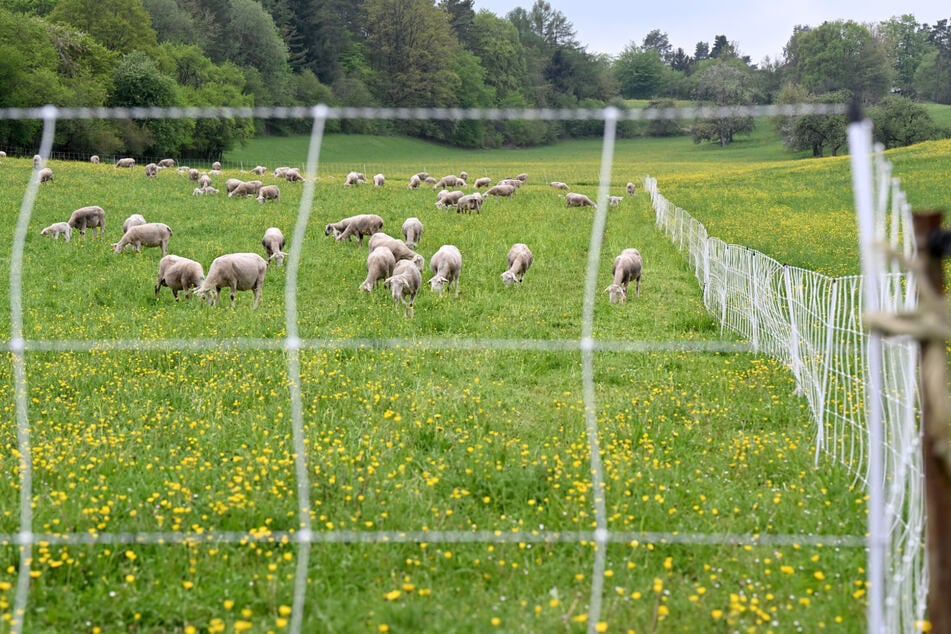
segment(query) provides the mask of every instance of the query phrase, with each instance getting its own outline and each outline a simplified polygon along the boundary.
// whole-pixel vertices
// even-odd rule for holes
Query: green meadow
[[[542,343],[580,340],[593,211],[568,208],[547,182],[558,179],[595,198],[600,170],[601,142],[585,141],[524,150],[461,151],[404,139],[330,135],[324,140],[306,235],[292,235],[305,186],[282,182],[279,203],[192,194],[194,184],[170,169],[148,180],[141,169],[51,161],[56,180],[40,188],[27,234],[22,266],[24,335],[29,342],[72,341],[71,350],[32,349],[26,353],[34,532],[89,536],[89,543],[40,542],[32,550],[25,632],[281,632],[297,617],[307,632],[585,632],[596,548],[592,542],[541,542],[533,535],[593,530],[596,522],[580,351]],[[681,254],[656,230],[642,178],[656,176],[663,194],[706,224],[711,235],[759,249],[782,261],[835,275],[858,272],[847,158],[816,160],[786,153],[763,132],[723,150],[681,139],[618,141],[610,192],[636,181],[639,192],[608,212],[591,327],[598,341],[646,344],[641,352],[597,352],[594,357],[595,405],[608,527],[638,537],[609,545],[598,632],[864,632],[865,556],[863,549],[815,543],[865,533],[865,494],[832,459],[813,460],[814,426],[786,368],[753,354],[696,351],[709,344],[729,339],[702,306],[700,290]],[[300,548],[282,536],[300,529],[299,496],[287,356],[284,350],[286,268],[269,267],[260,306],[253,311],[249,292],[239,292],[234,310],[225,294],[217,307],[154,290],[159,250],[112,252],[123,220],[132,212],[173,227],[170,252],[208,264],[223,252],[258,251],[265,227],[279,226],[300,255],[297,301],[299,336],[317,344],[299,352],[300,390],[310,521],[316,533],[367,537],[313,545],[306,562],[303,614],[292,614]],[[358,212],[382,215],[385,231],[398,237],[403,219],[417,215],[426,226],[418,249],[428,261],[413,317],[406,316],[382,287],[362,293],[367,248],[325,237],[323,225]],[[525,171],[530,179],[512,199],[490,199],[478,215],[438,209],[432,189],[407,190],[409,175],[421,171],[501,178]],[[914,205],[941,204],[936,185],[951,165],[951,142],[912,147],[890,155]],[[18,458],[11,363],[3,371],[0,535],[20,531]],[[227,156],[216,186],[254,166],[305,165],[306,139],[261,139]],[[9,269],[13,228],[32,165],[24,159],[2,160],[0,197],[9,229],[0,241],[0,257]],[[640,295],[611,305],[606,293],[613,256],[631,245],[645,258]],[[106,236],[51,240],[39,230],[89,203],[106,209]],[[440,296],[429,290],[429,257],[448,242],[464,254],[460,293]],[[0,545],[0,632],[11,629],[21,549],[8,541]],[[527,242],[536,258],[522,286],[506,288],[499,278],[513,242]],[[195,538],[185,543],[96,544],[96,534],[185,533]],[[767,543],[690,543],[690,535],[805,536]],[[496,543],[438,540],[439,532],[489,531],[507,539]],[[349,170],[386,174],[386,187],[342,185]],[[434,540],[375,542],[377,531],[437,534]],[[218,340],[221,346],[157,349],[162,340]],[[246,338],[275,341],[270,349],[248,351],[232,343]],[[211,532],[248,533],[247,539],[222,543],[201,538]],[[109,340],[145,340],[153,349],[116,349]],[[538,346],[487,345],[524,340]]]

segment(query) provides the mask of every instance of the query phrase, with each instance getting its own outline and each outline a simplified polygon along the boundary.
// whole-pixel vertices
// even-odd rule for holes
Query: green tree
[[[224,58],[244,68],[252,68],[260,75],[264,88],[264,93],[256,95],[258,105],[271,105],[286,102],[288,95],[288,84],[290,72],[288,64],[288,51],[272,18],[256,0],[232,0],[230,17],[226,31],[227,45]]]
[[[791,117],[780,117],[777,121],[777,127],[786,147],[794,151],[810,150],[813,157],[823,157],[828,150],[832,156],[836,156],[847,141],[847,124],[845,115],[802,115]],[[837,91],[818,96],[809,95],[802,86],[786,85],[777,98],[779,103],[788,104],[811,103],[846,103],[851,100],[851,95],[846,91]]]
[[[644,51],[655,51],[658,55],[665,65],[671,65],[674,56],[673,49],[669,41],[668,35],[658,29],[654,29],[647,34],[644,39],[641,48]]]
[[[890,95],[881,100],[877,105],[870,110],[870,116],[873,122],[873,137],[887,148],[902,147],[940,137],[937,127],[926,109],[920,104],[900,95]]]
[[[510,21],[501,18],[486,10],[482,10],[475,17],[473,24],[473,42],[472,51],[478,56],[485,71],[485,83],[493,88],[499,103],[510,95],[519,94],[527,80],[525,53],[516,28]]]
[[[650,99],[661,96],[666,74],[666,68],[657,50],[642,50],[631,42],[618,57],[613,66],[613,71],[620,88],[620,93],[624,98],[635,99]]]
[[[60,0],[49,15],[49,20],[54,23],[64,24],[89,34],[109,49],[124,53],[135,50],[154,51],[157,45],[157,38],[148,13],[145,9],[142,0]]]
[[[928,32],[909,13],[898,17],[894,17],[880,24],[879,31],[882,37],[890,63],[894,71],[895,85],[905,96],[915,97],[914,81],[915,73],[924,56],[929,51]]]
[[[717,59],[706,62],[698,73],[696,96],[702,102],[729,109],[729,107],[749,105],[755,102],[751,69],[739,59]],[[692,132],[695,141],[710,140],[718,142],[722,148],[734,141],[735,134],[752,132],[755,123],[753,117],[734,111],[712,119],[695,123]]]
[[[458,40],[464,48],[471,50],[475,41],[475,35],[473,27],[475,16],[475,12],[473,6],[473,0],[439,0],[437,6],[448,13],[453,32]]]
[[[119,107],[166,107],[179,105],[177,84],[171,77],[162,73],[152,57],[141,51],[134,51],[123,56],[113,72],[113,91],[105,105]],[[175,155],[186,140],[189,126],[187,121],[169,119],[125,120],[119,124],[125,150],[136,155]]]
[[[929,91],[933,96],[934,101],[947,104],[951,103],[951,23],[945,19],[939,21],[932,27],[925,25],[925,29],[928,33],[928,41],[934,48],[934,54],[929,60],[931,68],[930,75],[933,81],[933,90]]]
[[[195,18],[192,13],[180,7],[175,0],[143,0],[143,5],[150,17],[152,26],[159,42],[169,42],[177,44],[197,44],[203,40],[199,35]]]

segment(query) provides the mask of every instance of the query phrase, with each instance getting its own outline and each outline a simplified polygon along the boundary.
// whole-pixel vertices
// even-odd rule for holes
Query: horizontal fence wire
[[[817,420],[817,446],[861,479],[865,460],[862,399],[861,336],[858,295],[853,284],[787,268],[755,252],[708,237],[703,225],[665,200],[650,177],[644,182],[653,200],[658,228],[683,250],[701,285],[706,306],[726,328],[739,333],[747,342],[666,342],[604,341],[593,338],[593,308],[617,125],[619,121],[845,113],[843,104],[797,104],[793,105],[619,109],[490,109],[285,107],[265,108],[0,108],[0,120],[39,119],[44,124],[39,156],[50,158],[56,121],[75,119],[243,118],[312,119],[313,125],[305,173],[307,178],[288,257],[285,293],[287,337],[271,339],[57,340],[24,339],[21,270],[25,237],[39,183],[34,175],[25,191],[15,231],[10,267],[11,334],[6,346],[12,356],[20,471],[20,532],[0,537],[0,542],[21,546],[12,632],[24,629],[33,547],[40,543],[87,544],[168,544],[274,542],[300,545],[290,632],[302,632],[309,545],[321,543],[594,543],[592,587],[586,628],[595,633],[600,617],[607,543],[755,545],[831,545],[867,549],[869,538],[857,535],[644,533],[610,531],[599,494],[594,498],[595,525],[592,531],[317,531],[310,524],[306,454],[304,447],[298,352],[311,349],[368,349],[413,347],[417,349],[578,351],[580,355],[592,484],[603,482],[594,393],[594,352],[705,351],[772,354],[789,365]],[[297,335],[296,292],[300,250],[309,215],[325,121],[334,119],[445,120],[599,120],[605,123],[599,190],[591,237],[580,338],[576,340],[488,339],[302,339]],[[37,351],[160,350],[208,350],[212,349],[285,350],[294,440],[300,527],[297,531],[271,532],[254,528],[239,532],[69,533],[34,533],[31,506],[33,492],[26,353]],[[892,568],[886,581],[900,627],[889,631],[909,631],[909,615],[920,616],[922,563],[915,547],[920,546],[922,509],[909,496],[911,481],[920,476],[915,443],[914,410],[905,396],[915,391],[904,383],[886,408],[904,418],[904,426],[889,430],[889,441],[909,443],[888,449],[889,517],[896,528],[891,535]],[[916,366],[905,345],[896,344],[888,358],[895,379],[913,383]],[[847,305],[844,312],[831,316],[828,303]],[[830,357],[837,361],[834,369],[821,363]],[[890,291],[911,286],[896,284]]]

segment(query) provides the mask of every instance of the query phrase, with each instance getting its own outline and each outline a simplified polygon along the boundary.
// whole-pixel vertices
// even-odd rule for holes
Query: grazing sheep
[[[392,252],[386,246],[381,246],[374,249],[369,253],[366,264],[367,270],[367,277],[359,288],[367,292],[372,292],[377,282],[385,279],[393,273],[396,264],[396,260]]]
[[[385,176],[381,173],[379,173],[373,176],[373,183],[375,187],[383,187],[385,184]]]
[[[100,162],[100,157],[97,155],[94,155],[90,156],[90,163],[95,164],[99,164]]]
[[[515,243],[508,252],[507,257],[507,261],[509,268],[501,274],[501,279],[507,287],[516,282],[521,284],[527,271],[533,263],[533,254],[527,245],[523,243]]]
[[[131,169],[135,167],[135,159],[130,157],[125,158],[121,158],[116,161],[114,168],[126,168]]]
[[[417,175],[413,175],[410,179],[407,189],[411,190],[419,188],[421,183],[421,179]]]
[[[379,215],[373,214],[358,214],[327,225],[325,227],[325,235],[334,235],[336,240],[341,241],[345,239],[349,240],[352,235],[358,235],[358,244],[362,245],[364,236],[371,236],[382,230],[383,224],[383,220]]]
[[[481,177],[475,180],[474,186],[477,188],[488,187],[491,185],[491,178],[487,177]]]
[[[37,154],[33,158],[33,167],[35,171],[43,167],[44,163],[43,157]]]
[[[623,197],[621,196],[609,196],[608,202],[610,206],[614,207],[618,206],[623,199]]]
[[[550,183],[550,186],[555,189],[563,190],[567,190],[570,188],[569,187],[566,183],[558,181],[554,181]]]
[[[194,196],[198,196],[208,194],[215,194],[219,193],[219,190],[211,186],[205,187],[198,187],[194,188],[192,193]]]
[[[275,178],[279,178],[283,179],[287,171],[291,169],[290,167],[286,166],[282,166],[274,169],[271,175]]]
[[[424,171],[422,171],[415,174],[415,176],[422,182],[431,177],[429,173]]]
[[[566,202],[566,207],[584,207],[588,206],[592,207],[596,207],[596,205],[590,198],[583,194],[570,192],[572,193],[567,193],[565,198]]]
[[[434,184],[433,190],[441,188],[458,187],[466,187],[466,181],[454,175],[446,175]]]
[[[404,241],[392,237],[382,232],[379,232],[372,235],[369,240],[368,246],[371,251],[380,246],[384,246],[390,249],[397,261],[404,260],[408,260],[412,262],[420,272],[423,270],[425,262],[423,256],[410,249]]]
[[[287,255],[283,250],[286,243],[283,233],[276,227],[269,227],[264,234],[261,243],[267,256],[268,264],[273,262],[282,267],[284,259]]]
[[[6,158],[7,156],[6,152],[1,150],[0,151],[0,158]]]
[[[257,201],[263,204],[267,200],[271,200],[280,201],[280,189],[275,185],[267,185],[261,187],[258,192]]]
[[[516,186],[505,184],[497,184],[486,191],[485,196],[498,196],[510,197],[516,192]]]
[[[469,176],[467,172],[462,170],[459,174],[458,178],[464,181],[468,181],[469,180]]]
[[[219,171],[222,169],[222,164],[218,161],[216,161],[212,163],[212,165],[211,169]]]
[[[303,182],[304,178],[301,174],[298,168],[288,168],[284,173],[284,179],[288,182]]]
[[[501,180],[496,183],[498,185],[508,185],[513,187],[517,190],[525,183],[519,179],[513,178],[506,178]]]
[[[612,267],[613,283],[604,290],[609,293],[611,303],[624,303],[627,296],[627,288],[630,281],[635,279],[636,285],[636,296],[639,296],[639,288],[642,270],[642,259],[638,249],[629,248],[624,250],[614,260]]]
[[[516,179],[522,182],[526,182],[529,176],[525,173],[521,173],[516,176]]]
[[[122,229],[123,235],[127,232],[130,227],[140,225],[146,224],[145,218],[140,214],[132,214],[123,222]]]
[[[158,161],[158,166],[164,168],[175,168],[175,160],[171,158],[165,158]]]
[[[130,245],[134,246],[137,252],[141,252],[142,246],[151,247],[159,246],[164,257],[167,253],[167,246],[172,233],[171,227],[163,223],[147,223],[131,226],[123,235],[119,242],[112,244],[115,253],[121,253],[126,246]]]
[[[407,313],[409,317],[413,316],[415,299],[422,282],[421,272],[411,263],[404,260],[396,263],[392,275],[384,280],[384,287],[390,289],[395,304],[398,309],[401,301],[408,309]]]
[[[179,291],[184,291],[186,299],[190,296],[192,288],[197,288],[204,277],[203,268],[199,262],[186,258],[170,254],[162,257],[158,266],[158,274],[154,289],[154,296],[157,300],[161,286],[169,287],[177,301]]]
[[[156,176],[158,171],[158,165],[155,163],[149,163],[144,167],[146,177],[150,177],[151,178]]]
[[[359,172],[352,171],[347,174],[344,185],[349,186],[355,185],[367,182],[364,174]]]
[[[256,175],[261,176],[267,172],[267,168],[265,166],[259,165],[254,167],[250,172]]]
[[[198,179],[199,187],[203,188],[211,186],[212,180],[210,176],[206,173],[202,173]]]
[[[58,222],[46,227],[41,231],[41,235],[52,235],[55,240],[58,240],[59,236],[63,234],[65,242],[69,242],[71,238],[72,228],[68,222]]]
[[[628,182],[626,186],[626,190],[629,195],[634,195],[635,193],[635,184],[632,182]]]
[[[189,180],[193,181],[198,182],[201,174],[198,169],[192,168],[187,169],[187,175]]]
[[[235,309],[235,299],[236,291],[251,290],[253,294],[253,308],[257,308],[260,298],[267,267],[266,261],[256,253],[235,253],[219,256],[213,260],[205,277],[194,292],[200,296],[213,306],[217,305],[221,288],[231,288],[231,306]]]
[[[230,178],[225,182],[226,191],[229,195],[239,185],[243,182],[239,179],[235,178]]]
[[[81,237],[85,238],[86,228],[95,228],[97,237],[101,235],[104,231],[105,213],[101,207],[97,206],[88,206],[74,210],[71,214],[68,223],[73,229],[79,229]]]
[[[52,169],[48,167],[44,167],[37,172],[38,178],[39,183],[53,182],[54,178]]]
[[[464,212],[469,213],[474,209],[477,213],[481,213],[481,209],[484,199],[482,195],[478,192],[474,192],[474,193],[463,196],[456,203],[456,207],[457,213]]]
[[[459,281],[462,265],[462,257],[458,248],[453,245],[442,245],[430,260],[430,269],[434,276],[430,280],[431,289],[441,294],[447,285],[455,287],[455,296],[459,295]]]
[[[460,190],[451,191],[443,190],[437,195],[437,202],[435,203],[436,207],[440,208],[452,206],[455,206],[459,199],[460,199],[466,194]]]
[[[426,176],[423,180],[427,185],[433,185],[435,190],[437,182],[437,181],[434,177],[430,176]]]
[[[414,250],[418,244],[423,232],[423,226],[420,220],[416,217],[409,217],[404,222],[402,226],[402,234],[407,247]]]
[[[258,194],[263,185],[262,181],[256,180],[241,182],[232,189],[228,194],[229,198],[237,196],[257,197]]]

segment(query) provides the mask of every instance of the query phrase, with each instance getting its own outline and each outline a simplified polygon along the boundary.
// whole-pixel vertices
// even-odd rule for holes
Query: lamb
[[[254,167],[250,172],[256,175],[261,176],[265,173],[266,173],[267,169],[265,166],[259,165]]]
[[[371,251],[368,256],[366,265],[367,269],[367,277],[359,288],[367,292],[371,292],[378,281],[387,279],[393,272],[396,264],[396,260],[392,252],[386,246],[380,246]]]
[[[421,184],[421,180],[418,175],[413,175],[410,179],[407,189],[411,190],[419,188],[420,184]]]
[[[466,181],[454,175],[448,175],[443,177],[435,183],[433,188],[434,190],[445,187],[466,187]]]
[[[214,259],[209,268],[207,275],[196,289],[195,293],[202,297],[213,306],[217,306],[220,290],[226,287],[231,288],[231,306],[235,309],[235,295],[238,290],[251,290],[253,294],[253,308],[257,308],[261,294],[267,266],[266,260],[256,253],[234,253],[220,256]]]
[[[474,210],[478,213],[481,213],[481,209],[484,199],[482,195],[478,191],[459,198],[456,204],[457,213],[464,212],[468,213]]]
[[[422,282],[421,273],[413,264],[404,260],[396,263],[392,275],[384,280],[384,286],[390,289],[395,304],[398,309],[401,301],[408,308],[407,316],[412,317],[414,312],[414,302]]]
[[[497,184],[486,191],[485,196],[499,196],[510,197],[516,192],[516,186],[505,184]]]
[[[404,222],[402,226],[402,234],[407,247],[414,250],[418,244],[423,232],[423,226],[420,220],[416,217],[409,217]]]
[[[298,168],[288,168],[284,173],[284,179],[289,182],[303,182],[304,179],[300,172]]]
[[[63,234],[65,242],[69,242],[71,238],[72,228],[68,222],[58,222],[46,227],[41,231],[41,235],[53,235],[54,240],[58,240],[59,236]]]
[[[271,200],[280,201],[280,189],[275,185],[267,185],[261,187],[258,192],[257,201],[263,204],[267,200]]]
[[[215,194],[220,193],[218,189],[211,186],[205,187],[198,187],[194,188],[192,193],[194,196],[198,196],[208,194]]]
[[[507,257],[507,261],[509,268],[501,274],[501,279],[507,287],[516,282],[521,284],[527,271],[533,263],[533,254],[527,245],[523,243],[515,243],[508,252]]]
[[[71,214],[68,223],[73,229],[79,229],[81,235],[85,239],[86,228],[95,228],[97,237],[104,232],[105,211],[99,206],[88,206],[74,210]]]
[[[375,187],[383,187],[385,184],[385,176],[381,173],[379,173],[373,176],[373,183]]]
[[[175,160],[171,158],[165,158],[158,161],[158,166],[164,168],[175,168]]]
[[[608,202],[610,206],[614,207],[618,206],[623,199],[623,197],[621,196],[609,196]]]
[[[475,180],[474,186],[477,188],[488,187],[491,185],[491,179],[488,177],[481,177]]]
[[[286,243],[283,233],[276,227],[270,227],[266,229],[261,242],[267,256],[268,264],[273,262],[282,267],[284,259],[287,255],[283,250]]]
[[[383,224],[383,220],[379,215],[373,214],[358,214],[327,225],[325,227],[325,235],[329,235],[334,234],[336,240],[340,241],[345,239],[349,240],[350,236],[354,235],[358,235],[358,244],[362,245],[364,235],[371,236],[382,230]]]
[[[151,178],[156,176],[158,171],[158,165],[155,163],[148,163],[145,167],[145,176]]]
[[[53,182],[54,178],[52,169],[48,167],[44,167],[37,172],[38,176],[38,182],[40,183]]]
[[[421,273],[424,267],[424,260],[423,256],[415,252],[408,247],[404,241],[392,237],[382,232],[379,232],[370,237],[368,246],[371,251],[380,246],[384,246],[390,249],[397,261],[404,260],[408,260],[412,262]]]
[[[135,167],[135,159],[130,157],[118,159],[113,168],[126,168],[131,169]]]
[[[99,164],[100,162],[100,157],[97,155],[94,155],[90,156],[90,163],[95,164]]]
[[[569,187],[566,183],[558,181],[552,181],[550,184],[551,187],[555,189],[563,190],[567,190],[570,188]]]
[[[263,186],[262,181],[256,180],[240,182],[233,190],[228,193],[229,198],[237,196],[241,196],[256,197]]]
[[[177,301],[179,291],[184,291],[186,299],[190,296],[192,288],[198,287],[204,277],[203,268],[199,262],[186,258],[170,254],[161,258],[158,267],[158,274],[154,289],[154,298],[158,299],[160,288],[165,285],[171,289],[173,296]]]
[[[352,171],[347,174],[344,185],[349,186],[367,182],[364,174],[359,172]]]
[[[453,245],[442,245],[430,260],[430,268],[433,276],[430,280],[431,289],[441,294],[447,285],[455,287],[455,296],[459,295],[459,280],[462,264],[462,257],[458,248]]]
[[[635,193],[635,184],[632,182],[628,182],[626,186],[626,190],[629,195],[634,195]]]
[[[451,206],[455,206],[459,199],[460,199],[466,194],[460,190],[449,191],[443,190],[437,195],[436,207],[441,208]]]
[[[570,192],[565,196],[566,203],[566,207],[584,207],[588,206],[592,207],[596,207],[595,203],[590,198],[583,194]]]
[[[134,246],[137,252],[141,252],[142,246],[151,247],[159,246],[164,257],[167,253],[167,246],[172,233],[171,227],[163,223],[147,223],[131,226],[123,235],[119,242],[112,244],[115,253],[121,253],[124,248],[130,244]]]
[[[628,284],[632,280],[636,280],[636,296],[639,296],[639,288],[642,270],[642,259],[638,249],[629,248],[624,250],[614,260],[612,268],[613,283],[604,290],[609,293],[611,303],[625,303]]]
[[[140,214],[132,214],[125,220],[122,226],[122,231],[124,235],[128,231],[130,227],[139,225],[146,224],[145,218]]]

